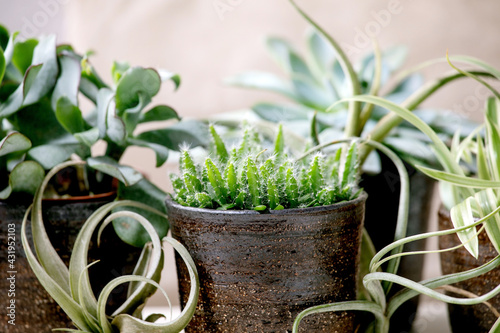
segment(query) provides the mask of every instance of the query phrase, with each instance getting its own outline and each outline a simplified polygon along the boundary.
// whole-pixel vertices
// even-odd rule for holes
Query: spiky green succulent
[[[358,187],[358,144],[354,142],[344,148],[339,148],[333,156],[318,154],[295,160],[288,155],[284,141],[282,126],[279,125],[273,151],[264,148],[259,134],[246,125],[243,131],[243,138],[239,146],[229,150],[213,126],[210,126],[211,141],[211,154],[201,163],[195,163],[189,150],[182,151],[180,161],[180,175],[170,174],[174,190],[174,199],[182,205],[201,208],[234,209],[275,210],[328,205],[356,198],[360,191]]]

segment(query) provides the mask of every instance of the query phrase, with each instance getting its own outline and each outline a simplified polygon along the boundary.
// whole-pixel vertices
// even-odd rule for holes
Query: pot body
[[[201,283],[200,296],[195,316],[188,326],[185,332],[291,332],[294,319],[304,309],[316,305],[356,299],[356,284],[361,234],[364,216],[364,205],[367,197],[364,193],[357,199],[349,202],[320,207],[274,211],[264,214],[253,211],[224,211],[184,207],[167,198],[166,204],[173,237],[180,241],[188,250],[196,263]],[[339,312],[307,316],[301,324],[300,332],[355,332],[354,313]],[[189,275],[180,258],[176,256],[181,301],[184,306],[189,296]]]
[[[32,271],[25,256],[21,241],[21,225],[28,203],[0,202],[0,269],[2,276],[0,283],[0,290],[4,296],[2,303],[4,309],[9,306],[11,299],[15,299],[15,326],[9,324],[6,319],[2,321],[0,331],[12,333],[41,332],[51,332],[52,328],[73,327],[69,319],[43,288]],[[54,247],[64,262],[68,264],[76,237],[86,219],[99,207],[113,200],[114,195],[96,200],[91,199],[84,201],[50,200],[43,203],[43,215],[46,231]],[[89,263],[99,258],[101,262],[89,268],[90,279],[93,284],[94,292],[98,293],[106,283],[115,277],[132,272],[135,263],[130,256],[124,256],[123,253],[140,253],[140,250],[129,246],[119,240],[112,228],[108,227],[104,232],[100,249],[92,244],[89,253]],[[15,243],[15,260],[13,264],[14,269],[10,268],[11,263],[7,260],[8,244],[11,240],[9,231],[14,231]],[[116,296],[127,293],[124,287],[122,291],[116,290],[113,294],[114,298],[113,303],[119,305],[122,298]],[[3,276],[10,271],[14,271],[15,284],[11,284],[11,280],[5,279],[11,275]],[[15,286],[15,295],[7,298],[7,292]],[[28,226],[27,231],[28,239],[32,243],[31,231]]]
[[[485,304],[481,304],[468,306],[452,304],[448,305],[450,325],[454,332],[476,332],[474,333],[488,332],[495,322],[497,318]],[[486,232],[483,232],[478,235],[479,245],[479,256],[476,260],[463,246],[455,250],[441,253],[441,267],[443,274],[449,274],[456,273],[472,269],[480,266],[495,258],[498,254],[488,238]],[[482,295],[492,290],[500,284],[500,270],[497,268],[481,276],[454,284],[453,286],[470,292],[476,295]],[[457,234],[452,234],[439,237],[439,245],[441,249],[457,246],[461,244]],[[450,212],[441,206],[439,213],[439,228],[442,230],[454,228],[449,213]],[[488,301],[497,311],[500,311],[500,295],[498,295]],[[448,292],[447,295],[458,297],[464,297],[463,296]]]
[[[360,185],[371,196],[366,205],[365,227],[373,242],[375,247],[378,251],[393,242],[397,220],[400,190],[401,188],[397,169],[389,158],[380,153],[382,172],[376,175],[363,175]],[[405,162],[405,166],[410,180],[410,199],[407,235],[409,236],[423,233],[427,231],[430,214],[435,181],[420,172]],[[417,312],[419,297],[414,297],[400,306],[390,320],[390,333],[409,332]],[[407,256],[401,258],[398,274],[414,281],[420,281],[422,277],[423,263],[423,256]],[[421,241],[405,245],[405,251],[425,251],[425,242]],[[395,283],[391,288],[390,297],[403,288]]]

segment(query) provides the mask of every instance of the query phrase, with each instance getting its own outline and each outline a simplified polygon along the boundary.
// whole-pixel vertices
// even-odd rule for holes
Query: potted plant
[[[22,218],[47,170],[62,162],[75,158],[87,161],[87,165],[80,165],[60,171],[47,189],[44,212],[48,230],[55,247],[61,250],[61,256],[68,262],[72,245],[83,222],[99,206],[118,198],[141,201],[163,212],[165,193],[131,167],[120,164],[120,159],[129,146],[149,147],[156,152],[157,166],[161,166],[167,158],[170,149],[178,149],[180,142],[189,142],[195,147],[203,142],[203,124],[194,121],[178,122],[161,129],[138,132],[141,123],[180,118],[169,106],[159,105],[145,111],[148,105],[159,90],[162,80],[172,80],[177,87],[181,81],[177,75],[149,68],[133,67],[116,62],[112,67],[113,85],[104,83],[89,62],[88,55],[78,55],[69,45],[57,45],[55,36],[19,41],[16,33],[9,35],[6,29],[1,26],[0,79],[0,214],[3,237],[8,235],[8,225],[15,224],[15,237],[19,243]],[[121,252],[132,253],[134,246],[137,257],[150,236],[134,220],[123,218],[114,221],[115,232],[127,243],[119,241],[115,233],[108,231],[100,250],[91,249],[91,253],[110,265],[107,270],[91,269],[91,274],[97,276],[95,288],[100,289],[114,276],[133,271],[133,259],[121,257],[117,261],[112,254]],[[62,323],[67,321],[38,285],[24,258],[18,257],[18,268],[23,270],[16,284],[26,294],[18,300],[24,304],[18,308],[18,324],[15,329],[23,332],[39,323],[41,329],[47,327],[43,321],[59,317]],[[168,228],[164,217],[142,212],[153,224],[161,237],[165,236]],[[103,141],[107,144],[106,152],[100,156],[93,155],[91,151],[95,144]],[[79,99],[86,99],[95,107],[84,116],[79,106]],[[8,253],[7,238],[0,247],[6,258]],[[8,281],[2,280],[1,290],[8,290]],[[45,311],[33,311],[30,306],[43,307]],[[8,262],[2,260],[2,269],[7,270]],[[30,302],[31,294],[40,304]],[[103,257],[102,253],[109,253],[109,257]]]
[[[79,232],[67,267],[48,238],[42,216],[42,198],[49,181],[57,172],[73,162],[61,164],[49,172],[36,193],[32,205],[27,211],[23,219],[21,234],[22,242],[29,264],[40,283],[44,288],[70,318],[76,328],[59,327],[58,330],[76,332],[165,332],[178,333],[186,326],[193,314],[197,303],[199,286],[197,270],[189,254],[181,244],[169,237],[160,238],[152,224],[144,217],[134,212],[126,210],[109,214],[118,207],[131,207],[140,208],[164,217],[163,213],[145,204],[128,200],[118,201],[106,204],[96,210],[86,221]],[[89,264],[88,259],[89,248],[93,234],[98,231],[98,243],[103,231],[114,219],[125,216],[135,220],[143,226],[151,240],[145,245],[132,275],[118,276],[108,283],[97,298],[92,290],[88,271],[91,266],[103,264],[97,261]],[[155,314],[142,318],[142,311],[145,301],[159,288],[168,301],[168,295],[161,289],[159,282],[163,265],[163,252],[162,247],[164,243],[170,243],[180,255],[185,264],[190,276],[191,292],[187,306],[177,319],[172,318],[166,323],[154,323],[165,315]],[[128,283],[127,300],[110,316],[106,310],[107,299],[115,288]],[[29,225],[31,228],[32,241],[28,235]],[[36,250],[36,256],[32,251],[31,240]],[[126,252],[120,255],[127,256]]]
[[[473,257],[478,257],[479,250],[498,247],[498,226],[497,219],[500,209],[495,191],[500,184],[495,177],[496,164],[495,145],[498,140],[497,115],[497,105],[500,94],[489,85],[470,72],[465,72],[455,67],[463,76],[469,76],[486,85],[495,94],[495,99],[489,99],[486,117],[486,140],[484,145],[479,132],[480,128],[460,143],[456,134],[451,150],[443,143],[438,135],[424,122],[407,109],[384,99],[372,96],[357,96],[350,99],[378,105],[387,109],[412,124],[428,136],[432,143],[435,152],[445,171],[437,170],[422,166],[417,166],[419,170],[432,177],[452,186],[451,190],[441,192],[451,196],[443,196],[443,200],[451,207],[451,211],[440,217],[452,221],[451,229],[411,236],[395,241],[376,254],[370,264],[370,273],[366,275],[363,280],[365,286],[372,296],[371,300],[328,304],[311,308],[298,315],[293,332],[297,332],[302,319],[310,314],[319,312],[356,310],[367,311],[373,314],[375,319],[369,331],[384,332],[389,331],[389,320],[399,306],[420,293],[451,304],[453,308],[462,310],[462,316],[468,311],[456,305],[464,306],[475,312],[474,305],[478,305],[494,313],[498,311],[496,297],[500,289],[494,273],[499,263],[499,257],[496,250],[494,255],[489,252],[483,253],[479,256],[480,260],[473,265],[466,265],[458,270],[454,269],[463,258],[456,261],[447,253],[463,246]],[[437,236],[443,237],[445,241],[441,243],[442,249],[437,252],[445,253],[445,259],[452,262],[443,264],[445,275],[424,281],[418,282],[399,276],[393,272],[378,272],[382,264],[396,260],[402,256],[424,254],[426,251],[402,253],[393,253],[407,244]],[[500,320],[478,320],[452,317],[452,327],[457,331],[467,330],[496,332],[500,326]],[[470,151],[477,153],[477,167],[479,178],[465,176],[465,169],[459,163],[464,156],[471,156]],[[489,65],[477,59],[460,57],[466,62],[489,72],[496,78],[500,80],[500,73]],[[395,283],[406,287],[395,295],[389,298],[383,293],[384,287]],[[480,292],[467,290],[467,288],[478,279],[491,288]],[[485,246],[484,240],[484,230],[492,244]],[[445,290],[456,295],[444,295],[435,289]],[[460,242],[449,242],[457,234]],[[385,258],[389,253],[393,254]],[[475,229],[482,224],[481,228]]]
[[[172,236],[184,245],[192,256],[200,275],[200,300],[194,317],[185,332],[237,332],[248,331],[271,332],[291,330],[294,316],[306,307],[326,301],[355,299],[361,234],[366,196],[357,186],[358,172],[358,142],[353,143],[337,150],[334,156],[329,157],[319,154],[306,154],[296,159],[291,156],[284,142],[283,130],[280,125],[274,143],[263,143],[260,135],[246,125],[241,143],[230,150],[213,127],[209,126],[212,138],[211,155],[198,161],[189,150],[182,152],[180,164],[181,175],[171,175],[175,194],[166,200],[167,211],[172,228]],[[355,330],[353,314],[344,313],[338,316],[319,316],[307,324],[308,331],[320,332],[333,330],[348,331]],[[181,302],[185,307],[189,289],[188,273],[177,259]]]
[[[411,235],[426,232],[434,181],[414,168],[414,164],[437,166],[438,162],[428,146],[428,138],[407,123],[400,121],[384,109],[369,103],[341,103],[331,107],[333,103],[347,97],[362,94],[378,95],[385,90],[384,98],[397,103],[401,103],[427,121],[430,126],[446,140],[451,138],[458,128],[462,128],[462,137],[467,136],[473,128],[470,121],[464,121],[458,115],[448,114],[444,117],[438,112],[422,109],[416,110],[425,99],[442,86],[462,76],[454,73],[424,85],[422,78],[411,70],[396,76],[392,74],[402,65],[406,51],[400,47],[381,52],[375,45],[375,51],[361,60],[358,67],[352,63],[337,42],[300,9],[297,10],[315,27],[307,37],[308,55],[304,58],[285,40],[273,37],[266,40],[266,45],[272,57],[286,74],[286,80],[270,73],[254,71],[236,75],[226,80],[229,84],[240,87],[264,90],[280,94],[293,102],[293,104],[258,103],[251,108],[261,119],[271,122],[283,122],[297,133],[307,136],[314,131],[313,144],[331,141],[342,137],[359,136],[382,142],[396,151],[405,161],[411,181],[411,210],[408,233]],[[400,185],[394,164],[383,154],[369,154],[372,149],[368,147],[360,153],[364,171],[360,185],[371,195],[366,208],[367,213],[365,226],[375,246],[379,250],[393,241],[394,234],[381,230],[379,216],[383,212],[386,217],[384,225],[394,231],[396,226]],[[420,280],[422,269],[422,257],[403,258],[400,269],[402,274],[414,280]],[[401,312],[392,320],[401,322],[394,331],[409,330],[416,311],[417,303],[416,299],[406,305],[406,313]],[[425,244],[421,242],[409,245],[415,250],[424,250]],[[311,130],[308,119],[316,118],[316,128]],[[391,207],[387,207],[386,201],[393,203]],[[391,87],[387,84],[392,77]]]

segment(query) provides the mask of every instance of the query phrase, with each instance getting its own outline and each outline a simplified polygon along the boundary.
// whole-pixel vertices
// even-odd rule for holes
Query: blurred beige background
[[[69,42],[79,51],[94,50],[93,63],[101,73],[108,73],[107,80],[113,60],[128,61],[133,65],[159,67],[179,73],[182,77],[181,88],[174,93],[171,85],[165,85],[157,101],[171,105],[184,117],[207,117],[213,114],[246,108],[260,100],[275,100],[276,96],[254,91],[249,91],[223,86],[222,78],[247,70],[266,70],[281,74],[266,52],[263,43],[265,36],[275,35],[287,38],[300,50],[304,50],[304,38],[308,25],[286,0],[99,0],[0,0],[0,20],[12,30],[20,30],[23,36],[37,35],[41,33],[58,33],[60,42]],[[467,0],[360,0],[346,1],[296,0],[299,4],[347,48],[353,59],[358,59],[371,48],[365,36],[369,31],[378,39],[383,49],[391,45],[406,44],[410,50],[406,68],[429,59],[443,57],[448,49],[451,55],[466,54],[478,57],[500,68],[499,18],[500,4],[498,0],[471,1]],[[426,105],[449,109],[480,121],[485,92],[472,82],[451,85],[428,101]],[[158,170],[153,170],[154,156],[149,150],[135,149],[128,151],[124,161],[148,172],[154,182],[164,189],[168,189],[166,170],[175,168],[175,160]],[[426,71],[426,77],[431,78],[448,69],[446,65],[432,67]]]

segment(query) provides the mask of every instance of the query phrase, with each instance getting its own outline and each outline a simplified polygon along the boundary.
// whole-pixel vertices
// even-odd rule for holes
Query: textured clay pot
[[[497,318],[485,304],[481,304],[469,306],[450,304],[448,306],[450,324],[452,328],[453,332],[472,332],[477,333],[488,332],[495,322]],[[454,250],[441,253],[441,266],[443,274],[451,274],[472,269],[480,266],[495,258],[498,254],[488,238],[486,233],[482,232],[479,236],[479,256],[476,260],[464,247]],[[500,284],[500,270],[497,268],[481,276],[454,284],[453,286],[470,292],[476,295],[482,295],[492,290]],[[439,237],[439,245],[441,249],[448,248],[460,245],[459,237],[454,234]],[[454,228],[453,227],[450,217],[449,211],[442,207],[439,212],[439,228],[442,230]],[[500,295],[498,295],[488,301],[497,311],[500,311]],[[453,293],[447,292],[448,295],[456,297],[465,297]]]
[[[352,201],[329,206],[275,211],[268,213],[259,213],[255,211],[225,211],[184,207],[167,198],[166,204],[173,237],[180,241],[188,250],[196,263],[201,283],[200,298],[195,316],[186,329],[186,333],[201,332],[260,332],[291,332],[294,319],[302,310],[315,305],[356,299],[356,281],[358,268],[361,233],[363,223],[365,202],[368,195],[364,194]],[[305,318],[300,327],[300,332],[355,332],[354,313],[340,312],[315,315]],[[184,306],[189,294],[189,278],[187,270],[181,260],[176,257],[181,301]]]
[[[21,223],[29,203],[7,202],[0,202],[0,269],[2,276],[0,280],[0,291],[3,295],[1,303],[3,309],[7,308],[11,299],[15,299],[15,326],[8,324],[7,320],[2,320],[0,331],[12,333],[38,332],[42,333],[49,332],[54,328],[73,327],[70,320],[50,297],[39,283],[27,262],[21,242]],[[47,232],[54,247],[65,263],[68,264],[72,249],[77,235],[86,219],[98,208],[114,199],[114,194],[110,194],[80,201],[76,200],[43,200],[43,216]],[[90,279],[93,284],[94,292],[99,292],[105,284],[115,277],[132,272],[135,263],[130,256],[138,255],[140,250],[127,245],[118,239],[112,227],[107,227],[102,236],[101,247],[91,245],[89,253],[89,262],[98,259],[102,261],[89,269]],[[11,223],[15,225],[15,291],[15,297],[10,298],[6,296],[11,287],[10,282],[4,276],[8,271],[12,271],[7,260],[8,245],[8,227]],[[118,306],[123,297],[117,295],[127,294],[124,288],[113,292],[115,298],[112,302]],[[27,228],[28,239],[32,242],[30,227]]]
[[[393,242],[397,219],[400,190],[400,184],[398,172],[392,161],[380,153],[382,172],[376,175],[363,175],[360,185],[367,192],[370,197],[366,204],[365,226],[375,246],[378,251]],[[410,180],[410,202],[407,235],[409,236],[423,233],[427,231],[433,192],[435,181],[418,171],[406,162],[405,164]],[[390,333],[409,332],[417,312],[418,302],[418,297],[415,297],[401,305],[391,318],[390,327]],[[422,277],[423,261],[423,256],[406,256],[401,259],[398,275],[408,278],[414,281],[420,281]],[[405,245],[405,251],[420,251],[425,250],[425,242],[421,241]],[[403,288],[395,283],[391,289],[389,297]]]

